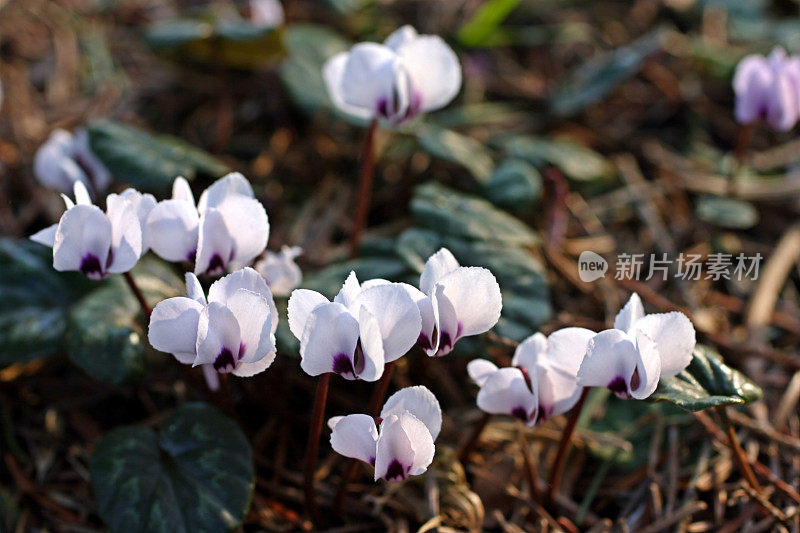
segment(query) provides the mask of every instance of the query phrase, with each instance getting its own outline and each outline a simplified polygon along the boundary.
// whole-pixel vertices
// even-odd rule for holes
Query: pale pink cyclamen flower
[[[48,139],[39,148],[34,156],[33,171],[36,178],[44,186],[67,194],[72,193],[75,182],[80,182],[96,196],[107,188],[111,181],[110,172],[91,150],[87,130],[80,128],[74,134],[61,129],[54,130]]]
[[[294,289],[299,286],[302,281],[302,271],[294,260],[303,253],[303,249],[299,247],[295,247],[283,246],[278,254],[267,250],[265,257],[257,262],[253,267],[265,278],[274,296],[289,296]]]
[[[68,196],[61,194],[67,207],[58,223],[42,230],[30,237],[33,241],[53,248],[53,267],[59,271],[80,271],[93,280],[103,279],[112,273],[123,273],[132,269],[147,248],[143,242],[142,221],[156,203],[152,195],[129,189],[120,194],[109,194],[106,200],[106,212],[92,204],[88,191],[82,181],[75,181],[74,186],[75,204]]]
[[[250,0],[249,4],[250,12],[250,19],[253,24],[263,28],[271,28],[280,26],[284,23],[285,19],[284,11],[282,5],[279,0]]]
[[[387,400],[376,423],[372,416],[364,414],[356,414],[331,418],[327,424],[332,430],[331,445],[334,450],[344,456],[361,460],[374,466],[374,480],[401,481],[408,477],[424,473],[433,460],[435,449],[434,443],[441,429],[442,415],[438,400],[430,390],[422,385],[400,389]]]
[[[150,320],[148,335],[151,345],[157,350],[172,354],[180,363],[202,366],[210,387],[215,390],[217,384],[216,373],[229,373],[241,377],[248,377],[262,372],[272,364],[276,356],[275,337],[279,316],[271,292],[262,277],[253,268],[245,268],[227,275],[212,284],[206,297],[197,277],[191,273],[186,274],[187,297],[174,297],[159,302],[153,310]]]
[[[639,295],[633,293],[628,302],[615,318],[614,328],[600,332],[590,340],[585,357],[578,372],[578,385],[606,387],[622,398],[645,399],[654,393],[661,377],[669,377],[678,374],[690,364],[696,341],[694,328],[691,322],[683,313],[675,312],[645,315]]]
[[[733,81],[733,86],[736,98],[735,107],[735,117],[740,124],[749,124],[764,120],[772,127],[781,131],[787,131],[793,128],[800,116],[800,59],[796,56],[788,56],[782,48],[776,47],[768,57],[754,54],[744,57],[737,66]]]
[[[335,106],[345,113],[364,119],[381,118],[393,124],[397,124],[420,114],[444,107],[454,98],[460,89],[462,80],[461,68],[456,54],[440,37],[432,35],[419,35],[413,27],[406,25],[393,32],[382,44],[370,42],[356,44],[347,52],[339,53],[328,60],[323,68],[323,74],[330,97]]]
[[[376,381],[383,375],[385,364],[399,359],[413,347],[420,334],[421,322],[418,307],[401,284],[380,280],[368,280],[361,285],[352,271],[332,303],[318,292],[306,289],[297,289],[293,291],[288,303],[288,314],[290,330],[300,342],[301,367],[308,375],[315,376],[327,373],[335,373],[349,380]]]
[[[161,258],[173,262],[189,261],[195,263],[194,274],[219,275],[229,269],[242,268],[265,250],[269,235],[269,221],[263,205],[255,199],[251,185],[244,176],[238,173],[231,173],[219,179],[204,191],[196,206],[190,186],[183,177],[177,177],[173,185],[172,199],[161,201],[152,210],[147,219],[145,230],[149,247]]]
[[[442,248],[427,260],[420,278],[419,290],[407,284],[402,284],[418,305],[422,321],[422,328],[417,344],[424,349],[429,356],[443,356],[449,354],[460,338],[484,333],[493,327],[499,319],[502,307],[502,299],[499,286],[494,276],[488,269],[480,267],[462,267],[448,249]]]
[[[477,404],[485,413],[510,415],[531,426],[542,423],[552,417],[569,411],[579,399],[584,387],[578,385],[577,374],[590,340],[596,333],[584,328],[571,327],[556,331],[547,337],[539,332],[528,338],[517,347],[512,362],[513,367],[499,368],[488,360],[480,359],[470,361],[467,372],[480,388],[477,398]]]

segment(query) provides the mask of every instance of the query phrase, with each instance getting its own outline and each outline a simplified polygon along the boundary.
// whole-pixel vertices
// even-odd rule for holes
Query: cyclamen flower
[[[498,369],[496,365],[484,359],[473,360],[468,365],[468,374],[481,387],[477,397],[477,404],[483,411],[493,414],[508,414],[531,426],[542,423],[552,417],[569,411],[577,402],[584,388],[577,383],[577,373],[589,342],[595,333],[589,329],[571,327],[555,331],[548,338],[539,332],[528,338],[519,345],[512,360],[512,367]]]
[[[250,12],[250,18],[251,22],[260,27],[265,28],[271,28],[279,26],[283,24],[285,20],[284,10],[281,3],[277,0],[250,0],[249,4]]]
[[[221,373],[231,373],[240,377],[248,377],[262,372],[272,364],[276,356],[275,333],[278,323],[278,313],[271,292],[262,277],[253,268],[246,268],[232,273],[214,282],[209,290],[207,299],[196,276],[190,272],[186,274],[187,297],[175,297],[164,300],[157,304],[151,315],[148,334],[149,341],[156,350],[172,354],[179,362],[196,366],[202,365],[207,373],[212,370]]]
[[[456,54],[440,37],[432,35],[419,35],[413,27],[407,25],[396,30],[381,44],[370,42],[356,44],[347,52],[339,53],[328,60],[323,68],[323,74],[331,100],[343,112],[365,119],[379,117],[393,124],[397,124],[424,112],[435,110],[445,106],[454,98],[460,89],[462,79],[461,68]]]
[[[412,348],[419,337],[421,325],[419,310],[403,286],[383,280],[373,280],[360,284],[352,271],[332,303],[320,293],[306,289],[295,289],[288,303],[289,326],[292,332],[300,341],[301,368],[312,377],[330,372],[338,374],[348,380],[377,381],[383,373],[385,364],[400,358]]]
[[[460,338],[484,333],[493,327],[499,319],[502,306],[502,299],[498,283],[490,271],[481,267],[461,267],[458,262],[449,250],[442,248],[427,260],[420,279],[419,289],[403,284],[419,307],[422,323],[422,328],[418,342],[429,356],[444,356],[451,352],[455,344]]]
[[[96,194],[105,190],[111,182],[111,176],[109,171],[91,150],[87,131],[83,129],[78,129],[74,135],[67,131],[60,129],[56,129],[37,151],[34,157],[33,166],[34,175],[41,184],[47,187],[67,194],[73,191],[74,184],[80,182],[89,190]]]
[[[163,259],[174,262],[187,261],[195,263],[194,274],[218,275],[230,268],[242,268],[266,249],[269,233],[269,224],[266,212],[261,203],[254,198],[252,187],[243,175],[236,173],[231,173],[219,179],[203,192],[196,207],[190,187],[184,178],[179,177],[174,181],[172,199],[160,202],[149,214],[145,228],[150,248]]]
[[[767,58],[760,55],[750,55],[741,60],[737,67],[733,80],[733,86],[736,97],[735,112],[737,121],[743,124],[748,124],[762,120],[766,121],[771,127],[781,131],[787,131],[793,128],[800,115],[800,57],[788,56],[782,48],[776,47]]]
[[[124,273],[133,268],[144,251],[140,218],[156,200],[152,197],[130,189],[119,195],[110,193],[106,200],[106,213],[91,203],[87,189],[81,181],[74,183],[75,204],[67,196],[62,194],[67,209],[58,223],[42,230],[30,237],[34,241],[53,248],[53,267],[59,271],[80,271],[91,279],[97,280],[105,278],[111,273]]]
[[[279,253],[274,253],[268,250],[266,252],[266,257],[257,262],[254,267],[264,278],[275,296],[287,296],[302,282],[302,271],[295,262],[294,259],[303,253],[303,249],[299,247],[293,247],[283,246]]]
[[[327,424],[332,430],[331,445],[334,450],[342,455],[369,463],[375,467],[374,480],[401,481],[410,476],[424,473],[433,460],[435,449],[434,443],[441,429],[442,415],[438,401],[432,392],[424,386],[403,388],[391,396],[384,405],[378,420],[379,429],[373,417],[363,414],[356,414],[331,418]]]
[[[674,376],[687,367],[691,360],[696,341],[694,328],[690,321],[683,313],[677,312],[645,315],[642,303],[638,295],[634,292],[628,302],[615,318],[614,328],[600,332],[589,343],[586,354],[578,372],[578,383],[583,386],[600,386],[609,388],[619,397],[641,399],[649,397],[656,389],[660,378]]]

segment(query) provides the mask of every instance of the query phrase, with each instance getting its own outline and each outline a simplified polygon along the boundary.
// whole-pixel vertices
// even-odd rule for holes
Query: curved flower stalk
[[[456,54],[440,37],[432,35],[419,35],[413,27],[406,25],[393,32],[382,44],[370,42],[356,44],[347,52],[339,53],[328,60],[323,68],[323,74],[330,97],[336,107],[346,113],[363,119],[380,118],[392,124],[398,124],[422,113],[438,109],[448,104],[460,90],[462,79],[461,68]]]
[[[240,377],[248,377],[262,372],[271,365],[276,356],[275,333],[278,323],[278,313],[271,292],[262,277],[253,268],[243,268],[216,281],[211,285],[207,299],[196,276],[190,272],[186,274],[187,296],[170,298],[157,304],[151,315],[148,333],[149,342],[157,350],[172,354],[180,363],[202,366],[210,385],[213,389],[216,377],[211,373],[231,373]]]
[[[363,285],[358,282],[356,274],[352,271],[332,303],[320,293],[306,289],[297,289],[293,291],[288,303],[289,325],[292,332],[300,341],[301,368],[312,377],[327,373],[335,373],[349,380],[377,381],[383,373],[385,364],[399,359],[413,347],[420,334],[421,322],[418,307],[401,284],[379,280],[367,281]]]
[[[548,338],[539,332],[523,341],[517,348],[512,361],[512,367],[499,368],[489,361],[482,359],[473,360],[468,365],[468,373],[480,388],[477,398],[477,406],[486,413],[510,415],[531,426],[542,423],[552,417],[569,411],[578,401],[583,390],[577,380],[577,374],[589,342],[596,335],[593,331],[582,328],[570,327],[553,332]]]
[[[294,260],[303,253],[303,249],[299,247],[293,247],[283,246],[278,254],[267,250],[265,257],[257,262],[254,267],[264,278],[272,291],[273,295],[280,297],[285,296],[289,296],[294,289],[299,286],[302,281],[302,271]]]
[[[442,248],[427,260],[420,279],[419,290],[407,284],[402,284],[419,308],[422,324],[418,345],[424,349],[429,356],[443,356],[449,354],[457,341],[461,338],[484,333],[493,327],[499,319],[502,307],[502,299],[499,286],[493,274],[487,269],[480,267],[462,267],[448,249]]]
[[[364,414],[356,414],[331,418],[327,423],[332,430],[331,446],[339,454],[366,462],[374,466],[374,480],[401,481],[408,477],[423,474],[433,460],[435,449],[434,443],[441,429],[442,415],[438,400],[430,390],[423,386],[415,386],[399,390],[386,401],[377,421],[371,416]]]
[[[788,56],[783,48],[777,46],[768,57],[757,55],[748,55],[739,62],[733,80],[733,86],[736,98],[735,107],[735,117],[740,124],[750,124],[760,121],[765,121],[773,128],[780,131],[787,131],[793,128],[800,116],[800,57]]]
[[[146,249],[143,245],[142,230],[140,218],[146,216],[156,201],[151,195],[129,189],[119,195],[111,194],[106,198],[106,212],[91,203],[88,191],[82,181],[75,181],[74,186],[75,203],[62,193],[66,208],[58,223],[42,230],[30,237],[34,241],[53,248],[53,267],[59,271],[80,271],[93,280],[105,279],[110,273],[125,273],[134,267]]]
[[[279,0],[250,0],[249,4],[250,14],[250,21],[255,25],[262,28],[271,28],[283,25],[285,21],[285,16],[283,7]]]
[[[148,216],[145,228],[148,246],[160,257],[171,262],[189,261],[195,263],[194,271],[196,275],[206,274],[212,276],[219,275],[230,269],[242,268],[265,250],[269,234],[269,221],[263,205],[255,199],[251,185],[244,176],[238,173],[231,173],[219,179],[203,192],[196,206],[189,184],[183,177],[176,178],[171,199],[159,202]]]
[[[675,312],[645,315],[641,299],[634,292],[628,302],[615,318],[614,328],[600,332],[590,341],[583,361],[578,372],[578,383],[583,386],[597,386],[610,388],[619,398],[646,399],[656,390],[660,378],[674,376],[686,368],[691,360],[696,341],[694,328],[689,319],[683,313]]]
[[[34,156],[33,171],[36,178],[44,186],[67,194],[73,191],[74,184],[80,182],[95,195],[105,190],[111,182],[110,172],[90,149],[88,134],[85,129],[79,129],[74,134],[61,129],[55,129],[50,136],[39,148]]]

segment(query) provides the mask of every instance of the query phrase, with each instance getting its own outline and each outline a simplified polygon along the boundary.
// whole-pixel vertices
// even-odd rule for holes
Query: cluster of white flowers
[[[566,412],[576,404],[585,387],[606,387],[622,398],[645,399],[654,393],[661,377],[675,376],[689,365],[695,345],[695,331],[687,316],[678,312],[645,315],[640,297],[635,292],[615,319],[614,328],[596,333],[587,329],[570,327],[553,332],[548,338],[538,332],[517,346],[511,367],[498,369],[493,363],[483,359],[474,360],[467,366],[470,376],[480,388],[477,399],[478,406],[487,413],[512,415],[529,425],[541,423],[553,416]]]

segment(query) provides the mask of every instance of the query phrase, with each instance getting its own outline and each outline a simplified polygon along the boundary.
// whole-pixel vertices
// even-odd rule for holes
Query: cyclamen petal
[[[800,61],[796,56],[789,57],[782,48],[776,47],[767,59],[758,55],[746,56],[737,66],[733,81],[733,86],[736,97],[735,110],[736,120],[743,124],[749,124],[763,119],[772,127],[781,131],[787,131],[794,127],[800,115]]]
[[[529,386],[525,375],[519,368],[510,367],[500,369],[486,377],[479,391],[477,398],[477,406],[486,413],[495,414],[505,414],[510,415],[526,423],[536,419],[538,406],[538,398],[534,390]]]
[[[408,120],[422,112],[435,110],[446,105],[456,96],[461,86],[461,69],[456,55],[442,39],[436,36],[420,35],[410,26],[404,26],[391,34],[383,44],[373,43],[358,43],[350,51],[338,54],[330,58],[323,67],[323,76],[330,97],[335,106],[345,113],[362,118],[379,117],[395,124]]]
[[[66,193],[72,193],[74,183],[81,183],[90,188],[96,193],[105,190],[111,181],[110,173],[90,149],[88,137],[88,133],[82,129],[78,130],[74,135],[64,130],[56,129],[37,151],[34,157],[33,166],[34,175],[42,185]]]
[[[250,20],[257,26],[265,28],[271,28],[279,26],[284,23],[284,11],[281,3],[277,0],[250,0]]]
[[[342,417],[334,417],[328,422],[332,430],[330,441],[332,449],[343,456],[360,460],[373,465],[375,464],[378,433],[373,417],[363,414],[352,414]]]
[[[294,289],[302,283],[302,271],[295,262],[295,258],[302,254],[303,248],[283,246],[279,253],[274,253],[267,250],[265,258],[256,263],[255,268],[264,278],[275,296],[289,296]]]
[[[421,386],[405,387],[396,392],[386,400],[380,415],[383,420],[393,414],[398,415],[406,410],[425,424],[434,441],[440,433],[442,422],[442,413],[440,405],[436,397],[427,387]]]
[[[190,298],[182,297],[174,297],[159,302],[152,311],[148,333],[148,339],[153,348],[160,351],[170,353],[180,362],[184,364],[192,364],[196,356],[197,333],[199,318],[205,304]]]
[[[412,475],[421,475],[432,462],[435,450],[433,438],[424,423],[408,412],[404,412],[399,415],[392,414],[382,421],[378,438],[374,477],[376,481],[382,478],[388,481],[401,481]]]

